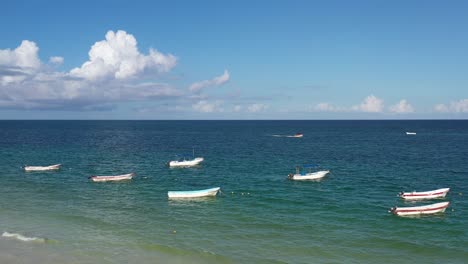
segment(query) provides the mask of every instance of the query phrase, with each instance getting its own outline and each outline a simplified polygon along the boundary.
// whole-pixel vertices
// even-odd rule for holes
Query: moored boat
[[[169,161],[168,164],[171,167],[190,167],[199,165],[200,163],[204,161],[204,158],[200,157],[199,157],[192,159],[188,160],[184,158],[179,160]]]
[[[31,171],[41,171],[56,170],[60,169],[61,164],[54,164],[56,165],[44,166],[26,166],[25,165],[24,170],[28,172]]]
[[[450,188],[442,188],[440,189],[422,192],[415,192],[417,191],[411,192],[400,192],[398,196],[406,200],[417,200],[430,199],[441,198],[445,197],[448,192],[449,192]]]
[[[128,174],[119,175],[109,176],[90,176],[89,179],[90,179],[94,182],[103,182],[114,181],[131,180],[134,176],[135,178],[135,173],[130,173]]]
[[[330,171],[329,170],[317,171],[313,171],[313,169],[315,169],[319,166],[315,165],[306,165],[302,166],[303,170],[308,170],[308,172],[301,172],[301,168],[300,166],[296,166],[296,173],[294,174],[290,173],[288,176],[288,179],[293,180],[318,180],[322,178],[327,175]]]
[[[424,214],[432,214],[444,212],[449,205],[449,202],[442,202],[433,204],[428,205],[411,207],[394,207],[389,210],[389,212],[399,216],[421,215]]]
[[[190,154],[186,155],[188,154],[176,155],[176,156],[180,157],[179,159],[167,162],[167,165],[170,167],[190,167],[199,165],[200,163],[204,161],[204,158],[202,157],[195,157],[195,152],[193,147],[192,154],[192,159],[187,159],[188,156],[190,156]]]
[[[217,187],[213,188],[201,190],[187,191],[169,191],[168,193],[168,197],[171,198],[196,198],[203,197],[216,196],[216,195],[220,189],[220,187]]]

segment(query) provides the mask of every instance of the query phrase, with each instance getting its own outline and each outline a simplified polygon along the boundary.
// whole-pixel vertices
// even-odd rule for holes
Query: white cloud
[[[137,76],[145,71],[162,72],[167,72],[175,66],[177,61],[176,57],[171,54],[165,55],[154,49],[150,49],[148,55],[144,55],[140,53],[137,47],[137,42],[134,36],[120,30],[116,32],[108,31],[106,35],[106,39],[95,43],[91,48],[89,52],[89,60],[83,64],[80,68],[75,68],[70,71],[71,76],[80,77],[87,80],[114,79],[126,79]]]
[[[458,101],[454,101],[447,105],[443,104],[437,104],[434,108],[434,109],[436,112],[447,113],[468,113],[468,99],[462,99]]]
[[[168,84],[155,82],[155,75],[151,76],[153,81],[144,83],[137,82],[135,78],[129,79],[131,77],[142,77],[151,71],[162,72],[168,71],[177,63],[174,56],[161,54],[151,49],[148,56],[139,53],[136,47],[136,41],[133,36],[122,31],[116,33],[109,31],[106,36],[106,40],[96,43],[90,51],[90,61],[85,62],[81,68],[76,68],[69,72],[58,72],[40,62],[38,55],[39,48],[34,42],[25,40],[15,49],[0,50],[0,108],[25,109],[87,110],[92,109],[109,109],[109,105],[119,102],[123,102],[180,97],[184,95],[177,89]],[[48,62],[55,64],[63,62],[63,57],[51,57]],[[130,67],[135,61],[142,62],[135,68]],[[107,78],[105,82],[95,82],[103,78]]]
[[[437,112],[444,113],[449,112],[449,108],[446,105],[442,104],[438,104],[434,106],[434,110]]]
[[[21,44],[16,49],[12,50],[8,49],[2,50],[0,48],[0,85],[6,85],[12,83],[20,82],[26,79],[31,75],[38,71],[41,66],[41,63],[38,54],[39,49],[35,43],[27,40],[23,40]]]
[[[204,88],[211,86],[218,86],[223,84],[229,81],[230,77],[230,75],[228,71],[226,69],[223,74],[214,78],[210,80],[206,80],[198,82],[196,82],[190,85],[189,90],[193,92],[197,92],[203,89]]]
[[[234,108],[234,112],[241,112],[243,110],[243,106],[239,105],[235,105]]]
[[[384,105],[383,100],[382,100],[378,98],[373,95],[368,95],[360,105],[356,105],[352,107],[352,110],[358,111],[365,112],[379,113],[383,111],[384,107]]]
[[[404,99],[402,99],[396,104],[389,107],[390,112],[397,113],[413,113],[414,111],[414,109],[411,104],[410,104]]]
[[[31,68],[35,69],[39,68],[41,64],[38,56],[38,52],[39,48],[37,47],[36,43],[28,40],[23,40],[21,44],[16,49],[12,50],[8,49],[4,50],[0,50],[0,65],[5,66],[23,68]]]
[[[54,56],[49,58],[49,62],[53,64],[58,65],[62,64],[64,62],[64,58],[59,56]]]
[[[202,100],[192,105],[192,108],[196,111],[205,113],[222,112],[223,112],[222,104],[223,102],[218,100],[212,103],[209,102],[205,100]]]
[[[247,108],[247,111],[252,113],[261,112],[262,112],[269,108],[269,106],[268,105],[256,103],[256,104],[249,105]]]
[[[324,103],[319,103],[313,107],[312,111],[327,112],[334,112],[347,111],[344,108],[333,105],[332,104],[323,102]]]

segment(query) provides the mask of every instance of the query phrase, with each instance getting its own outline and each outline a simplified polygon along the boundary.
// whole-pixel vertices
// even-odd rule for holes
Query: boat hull
[[[304,175],[298,174],[290,175],[288,179],[300,181],[303,180],[317,180],[322,178],[328,174],[330,172],[328,171],[317,171],[319,172],[309,173],[308,173]]]
[[[423,215],[429,214],[433,214],[445,212],[450,203],[448,202],[440,202],[442,203],[437,203],[423,206],[411,207],[395,207],[390,209],[390,212],[396,215],[401,216]]]
[[[409,200],[418,200],[431,199],[444,198],[447,194],[449,192],[450,188],[445,188],[441,189],[423,192],[404,192],[399,194],[399,195],[402,199]]]
[[[134,173],[130,173],[130,174],[119,175],[113,176],[92,176],[88,178],[94,182],[101,182],[118,181],[131,180],[135,175]]]
[[[167,164],[171,167],[187,167],[196,166],[200,164],[200,163],[204,161],[204,158],[199,157],[192,160],[176,161],[171,161]]]
[[[216,195],[220,189],[220,187],[215,187],[217,188],[212,188],[203,190],[189,191],[169,191],[168,194],[168,198],[172,199],[175,198],[196,198],[203,197],[216,196]]]
[[[43,171],[56,170],[60,169],[61,164],[55,164],[57,165],[43,166],[26,166],[25,165],[24,170],[28,172],[35,171]]]

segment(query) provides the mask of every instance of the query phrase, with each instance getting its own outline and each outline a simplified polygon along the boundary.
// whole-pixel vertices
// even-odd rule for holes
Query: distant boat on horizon
[[[298,138],[299,138],[303,137],[303,133],[296,133],[296,134],[292,136]]]
[[[299,133],[299,132],[293,135],[289,135],[285,137],[296,138],[302,138],[303,137],[303,133]]]
[[[406,132],[406,135],[415,135],[418,133],[414,132]]]

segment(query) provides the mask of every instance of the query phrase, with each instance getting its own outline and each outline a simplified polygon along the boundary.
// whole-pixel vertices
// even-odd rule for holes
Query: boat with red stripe
[[[420,200],[427,199],[444,198],[448,192],[449,192],[450,188],[442,188],[440,189],[422,192],[415,192],[417,191],[409,192],[400,192],[398,196],[406,200]]]
[[[389,212],[399,216],[421,215],[426,214],[432,214],[445,212],[445,211],[451,202],[442,202],[438,203],[421,206],[409,207],[394,207],[389,210]]]

